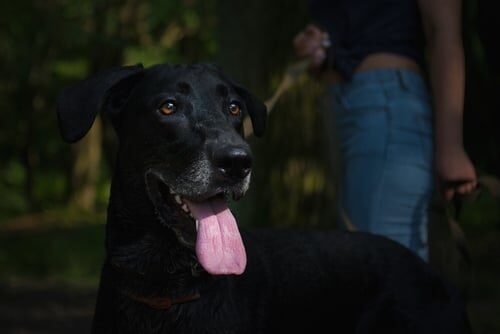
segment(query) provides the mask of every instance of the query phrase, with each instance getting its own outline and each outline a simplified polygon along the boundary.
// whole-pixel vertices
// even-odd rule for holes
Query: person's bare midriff
[[[408,57],[396,54],[390,53],[375,53],[369,55],[364,58],[354,71],[356,73],[368,71],[378,69],[388,69],[392,68],[401,69],[406,69],[421,73],[421,70],[418,64],[412,59]],[[337,71],[333,70],[327,70],[324,75],[325,79],[330,83],[336,83],[342,81],[341,75]]]

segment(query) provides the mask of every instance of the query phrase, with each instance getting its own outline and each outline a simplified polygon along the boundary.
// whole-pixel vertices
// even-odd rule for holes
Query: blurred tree
[[[109,176],[107,172],[112,164],[116,143],[106,117],[97,119],[93,128],[81,142],[69,146],[64,144],[60,138],[55,117],[55,102],[60,89],[103,68],[125,64],[143,63],[147,66],[158,62],[188,62],[205,61],[213,56],[215,49],[213,34],[214,20],[213,11],[214,1],[178,0],[169,1],[149,0],[91,0],[80,2],[61,0],[44,1],[38,0],[22,0],[0,3],[0,94],[0,197],[0,218],[33,210],[61,207],[68,198],[70,204],[81,209],[92,210],[96,203],[96,196],[108,189]],[[107,159],[104,165],[101,160],[102,148]],[[98,197],[105,203],[107,195]]]
[[[292,62],[291,38],[309,21],[306,1],[262,1],[242,2],[223,0],[90,0],[79,2],[64,0],[20,0],[0,2],[0,175],[0,217],[10,216],[30,210],[57,208],[69,203],[90,210],[97,204],[100,210],[106,202],[109,176],[116,147],[114,135],[106,117],[99,118],[88,136],[80,143],[71,146],[63,144],[58,132],[54,106],[58,92],[64,86],[106,67],[140,62],[147,66],[159,62],[183,63],[215,61],[262,99],[269,97],[277,85],[286,66]],[[319,97],[323,86],[305,78],[279,101],[269,120],[269,128],[263,140],[251,140],[257,161],[250,196],[260,197],[252,206],[236,205],[249,224],[306,225],[331,224],[334,214],[334,169],[330,163],[327,143],[331,136],[325,129],[329,122],[328,113],[322,113]],[[464,33],[468,63],[467,96],[465,131],[467,147],[482,170],[498,173],[499,160],[496,133],[495,92],[498,82],[494,58],[496,47],[491,21],[494,5],[473,0],[464,1]]]
[[[303,78],[298,85],[289,91],[278,103],[269,118],[268,127],[264,138],[251,141],[256,159],[251,189],[244,202],[253,204],[237,205],[241,222],[246,225],[271,226],[281,227],[288,226],[334,226],[335,209],[333,173],[335,169],[331,168],[324,126],[328,119],[325,114],[320,112],[320,97],[323,89],[321,85],[307,78]],[[258,0],[246,3],[224,0],[219,0],[217,4],[217,38],[219,47],[216,59],[226,70],[263,100],[269,98],[280,80],[287,65],[294,61],[292,49],[292,40],[295,34],[307,24],[309,20],[306,1],[270,1]]]
[[[464,43],[466,58],[467,79],[466,86],[466,95],[464,119],[465,144],[475,161],[480,172],[500,176],[500,136],[498,136],[498,124],[500,124],[500,114],[498,110],[500,106],[500,102],[497,97],[500,84],[500,47],[497,41],[499,32],[497,14],[500,9],[500,2],[494,1],[465,0],[464,5]]]

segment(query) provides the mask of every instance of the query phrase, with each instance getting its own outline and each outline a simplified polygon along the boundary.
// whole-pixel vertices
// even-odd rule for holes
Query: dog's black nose
[[[213,162],[220,176],[236,181],[240,180],[247,176],[251,170],[252,162],[252,158],[250,154],[246,149],[238,147],[228,147],[226,148],[217,150],[214,154],[213,158]]]

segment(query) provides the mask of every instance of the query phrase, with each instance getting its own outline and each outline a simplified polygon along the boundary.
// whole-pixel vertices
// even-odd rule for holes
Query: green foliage
[[[0,6],[0,72],[0,183],[0,219],[15,216],[26,212],[65,206],[70,192],[71,156],[70,147],[62,142],[58,132],[55,111],[55,101],[61,88],[102,68],[124,64],[142,63],[146,66],[162,62],[187,62],[210,61],[215,54],[216,44],[213,32],[215,23],[214,0],[202,1],[178,1],[138,0],[116,1],[90,0],[79,2],[63,0],[48,1],[21,0],[12,2],[3,2]],[[103,161],[96,201],[99,208],[104,208],[109,184],[109,169]],[[105,141],[113,141],[113,135],[105,135]],[[113,131],[108,125],[104,130],[108,133]],[[108,147],[113,147],[113,143],[103,143]]]
[[[482,189],[478,198],[473,203],[465,203],[461,213],[460,219],[462,224],[469,232],[478,235],[483,235],[489,231],[500,230],[500,198],[495,198],[489,193],[487,189]]]
[[[104,254],[104,229],[102,225],[95,225],[91,226],[82,226],[62,229],[52,228],[45,230],[33,230],[11,233],[0,234],[0,280],[9,280],[19,278],[53,279],[59,281],[76,283],[87,282],[95,284],[98,280]]]
[[[85,77],[89,72],[89,63],[87,59],[83,58],[76,58],[74,59],[62,59],[54,62],[53,67],[53,74],[56,76],[71,79],[79,79]]]
[[[0,202],[0,219],[5,218],[10,215],[16,214],[20,212],[25,212],[27,209],[27,204],[22,192],[25,175],[23,166],[17,161],[13,160],[2,166],[0,166],[0,173],[3,177],[3,182],[0,183],[0,194],[5,194]]]

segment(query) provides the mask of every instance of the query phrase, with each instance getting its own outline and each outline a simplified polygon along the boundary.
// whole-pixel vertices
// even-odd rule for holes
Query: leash
[[[500,180],[491,175],[482,175],[477,178],[477,187],[470,193],[463,195],[455,193],[453,198],[449,201],[445,201],[442,197],[436,194],[431,204],[429,212],[429,239],[430,255],[429,262],[437,269],[455,283],[460,289],[464,296],[468,295],[473,277],[473,261],[468,241],[465,233],[460,224],[463,209],[465,205],[469,206],[474,204],[480,197],[487,193],[500,204]],[[443,186],[457,186],[459,182],[448,182]]]
[[[266,106],[268,116],[272,110],[279,99],[291,86],[293,86],[299,77],[306,72],[310,64],[310,60],[306,59],[295,63],[287,67],[280,83],[272,96],[267,100],[264,103]],[[251,121],[248,115],[243,121],[243,125],[244,133],[245,137],[250,137],[253,133],[253,129]]]
[[[490,175],[483,175],[478,178],[476,188],[469,194],[463,195],[455,193],[452,199],[447,202],[438,196],[434,198],[431,204],[429,213],[436,224],[447,224],[449,232],[454,244],[460,255],[466,264],[470,266],[472,262],[468,244],[465,233],[459,223],[462,210],[465,203],[474,203],[486,189],[492,197],[500,201],[500,180]],[[352,222],[346,212],[340,207],[340,221],[346,230],[353,232],[358,230]],[[444,184],[447,187],[456,187],[464,181],[451,181]]]
[[[144,304],[151,308],[158,310],[169,310],[173,305],[185,303],[190,302],[196,300],[200,298],[200,294],[197,292],[190,295],[180,297],[176,298],[172,298],[167,296],[163,297],[154,297],[156,296],[146,297],[140,296],[131,292],[122,290],[121,294],[136,302]]]
[[[482,194],[485,190],[488,191],[493,198],[500,201],[500,181],[494,177],[489,175],[483,175],[478,178],[476,188],[469,194],[464,195],[456,194],[448,204],[446,208],[448,217],[448,222],[451,234],[460,252],[467,264],[471,264],[470,252],[469,252],[466,238],[463,230],[458,223],[465,203],[474,203]]]
[[[465,206],[473,206],[476,201],[484,195],[489,195],[500,204],[500,181],[493,176],[485,175],[480,175],[477,179],[477,187],[470,193],[463,195],[455,193],[453,198],[449,201],[445,201],[439,194],[435,194],[429,210],[429,223],[428,227],[429,231],[428,241],[429,245],[429,263],[440,273],[446,277],[457,286],[464,297],[469,296],[474,277],[474,265],[467,237],[460,223],[462,216],[462,212]],[[456,182],[448,182],[444,185],[456,186]]]

